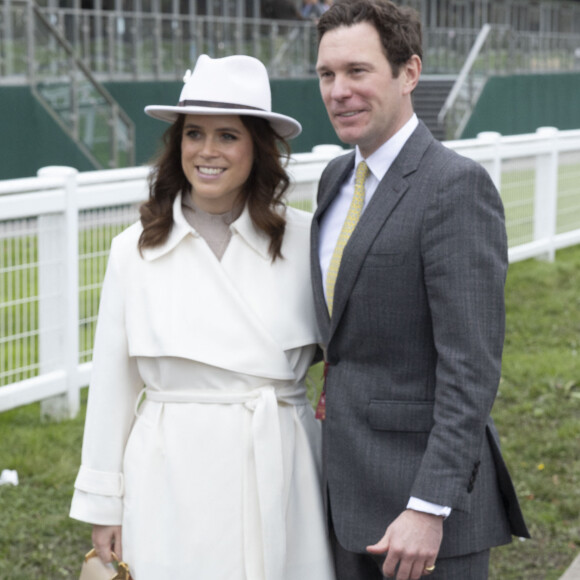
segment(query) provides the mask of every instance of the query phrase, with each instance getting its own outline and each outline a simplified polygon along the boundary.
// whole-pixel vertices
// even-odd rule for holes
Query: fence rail
[[[92,344],[100,294],[111,238],[138,218],[137,206],[147,197],[147,167],[79,173],[71,168],[51,167],[41,169],[36,177],[0,182],[0,411],[42,400],[42,412],[56,416],[74,416],[79,410],[79,388],[87,384],[91,368]],[[534,134],[505,137],[495,133],[481,133],[477,139],[445,142],[447,146],[483,164],[500,190],[505,207],[510,262],[536,257],[554,259],[556,250],[580,243],[580,130],[560,132],[552,128],[541,128]],[[329,160],[343,150],[338,146],[324,145],[315,148],[312,153],[294,154],[288,168],[292,181],[289,202],[307,210],[313,210],[318,179]]]

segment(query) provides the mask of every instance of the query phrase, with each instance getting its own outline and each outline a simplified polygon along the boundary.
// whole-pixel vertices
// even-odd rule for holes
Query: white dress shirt
[[[343,224],[346,218],[354,192],[355,170],[361,160],[365,160],[370,170],[370,173],[365,182],[365,197],[363,212],[372,198],[379,184],[398,155],[406,142],[418,125],[418,119],[414,113],[407,123],[392,137],[366,159],[364,159],[358,147],[355,150],[355,163],[353,169],[341,187],[340,191],[322,217],[320,228],[319,255],[323,282],[326,291],[326,278],[329,265]]]
[[[364,159],[358,147],[355,148],[355,161],[353,169],[341,187],[339,192],[322,217],[320,225],[319,252],[319,257],[324,288],[326,294],[326,278],[330,262],[344,222],[346,218],[354,192],[355,170],[361,160],[365,160],[371,172],[365,182],[365,196],[363,213],[372,198],[380,182],[383,178],[407,141],[418,125],[417,117],[414,113],[404,126],[394,135],[366,159]],[[430,503],[415,497],[411,497],[406,508],[446,517],[451,513],[451,508]]]

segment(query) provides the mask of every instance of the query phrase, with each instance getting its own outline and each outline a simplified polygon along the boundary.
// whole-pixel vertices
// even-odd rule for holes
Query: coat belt
[[[244,539],[246,558],[246,574],[249,579],[279,580],[283,578],[286,559],[286,504],[285,500],[282,437],[277,406],[281,404],[295,406],[308,404],[304,384],[280,387],[264,386],[247,392],[239,393],[208,391],[178,391],[174,392],[145,390],[147,400],[164,403],[238,404],[242,404],[252,413],[251,430],[248,443],[253,447],[255,467],[255,481],[260,513],[262,558],[255,553],[254,548],[260,545],[260,538],[255,536],[259,533],[249,522],[243,526],[247,535]]]

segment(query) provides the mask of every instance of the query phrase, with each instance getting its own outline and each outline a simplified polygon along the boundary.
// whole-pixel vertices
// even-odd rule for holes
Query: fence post
[[[558,129],[553,127],[539,127],[535,134],[543,138],[550,146],[547,152],[537,155],[535,164],[536,172],[534,206],[534,241],[547,240],[551,243],[549,250],[537,258],[553,262],[555,258],[555,249],[553,245],[553,240],[556,233],[557,211],[558,171],[558,150],[557,145]]]
[[[3,75],[10,76],[14,73],[14,55],[13,24],[12,20],[14,7],[13,9],[11,5],[11,0],[4,0],[2,7],[2,18],[0,21],[0,31],[2,34],[2,48],[5,56],[4,61],[4,68]]]
[[[34,56],[35,54],[35,24],[36,22],[33,7],[33,2],[29,1],[26,5],[26,46],[27,68],[28,81],[34,90],[36,86],[36,60]]]
[[[498,132],[489,131],[487,132],[480,132],[477,136],[477,140],[483,143],[489,143],[489,145],[493,147],[493,157],[489,162],[483,161],[481,164],[488,172],[498,191],[501,191],[501,175],[502,165],[500,148],[501,140],[501,134]]]
[[[41,401],[41,416],[59,420],[76,416],[80,408],[80,392],[78,382],[79,340],[79,272],[78,268],[79,250],[77,189],[77,170],[70,167],[51,166],[38,170],[38,177],[62,177],[65,191],[65,206],[64,213],[39,217],[39,325],[41,330],[39,338],[39,365],[41,374],[58,368],[64,368],[66,374],[67,390],[64,394]]]

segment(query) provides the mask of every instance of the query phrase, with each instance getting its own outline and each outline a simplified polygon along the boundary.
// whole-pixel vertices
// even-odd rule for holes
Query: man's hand
[[[374,545],[366,547],[370,554],[387,554],[383,567],[383,574],[387,577],[394,577],[397,565],[399,565],[396,580],[419,580],[421,576],[430,574],[425,569],[434,565],[441,543],[443,535],[443,517],[408,509],[401,514],[387,529],[382,539]]]

